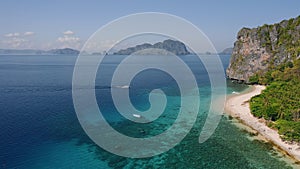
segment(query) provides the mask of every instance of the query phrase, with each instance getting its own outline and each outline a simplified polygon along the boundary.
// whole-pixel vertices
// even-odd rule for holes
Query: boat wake
[[[127,89],[131,87],[127,85],[123,85],[125,86],[112,86],[115,88]]]

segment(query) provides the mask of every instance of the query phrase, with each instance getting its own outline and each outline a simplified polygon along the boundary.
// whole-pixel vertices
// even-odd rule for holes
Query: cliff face
[[[170,52],[174,53],[176,55],[186,55],[191,53],[187,50],[187,49],[184,43],[181,42],[168,39],[169,40],[162,41],[164,42],[159,42],[152,45],[152,44],[145,43],[145,44],[134,46],[136,47],[132,47],[125,49],[123,49],[119,51],[114,53],[114,54],[119,55],[129,55],[135,52],[145,49],[153,48],[156,49],[163,49]]]
[[[247,83],[251,82],[251,77],[255,75],[262,75],[268,71],[271,67],[278,66],[282,64],[293,60],[299,58],[300,54],[300,16],[289,20],[285,20],[279,23],[272,25],[264,25],[260,27],[251,29],[247,28],[243,28],[238,32],[237,39],[235,43],[229,66],[226,71],[227,76],[231,79],[235,79]]]

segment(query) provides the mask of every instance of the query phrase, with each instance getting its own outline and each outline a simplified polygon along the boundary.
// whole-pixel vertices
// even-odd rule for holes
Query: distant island
[[[227,48],[223,50],[223,51],[218,54],[222,55],[231,55],[233,51],[233,47],[229,47],[231,48]]]
[[[191,53],[187,50],[187,49],[184,43],[182,43],[182,42],[169,39],[167,40],[162,41],[164,42],[159,42],[152,45],[153,44],[146,43],[125,49],[120,50],[114,53],[114,55],[129,55],[133,53],[141,50],[154,48],[155,49],[163,49],[176,55],[187,55]]]
[[[0,49],[0,55],[77,55],[81,52],[80,51],[73,49],[69,48],[65,48],[63,49],[59,49],[43,50],[25,49]]]

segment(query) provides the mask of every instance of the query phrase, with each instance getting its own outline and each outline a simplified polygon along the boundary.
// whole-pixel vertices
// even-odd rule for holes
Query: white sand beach
[[[261,91],[265,89],[265,86],[255,85],[250,87],[252,88],[247,92],[240,94],[234,94],[228,97],[226,101],[225,110],[225,112],[232,116],[233,117],[238,119],[244,124],[250,127],[255,130],[260,134],[268,141],[272,143],[277,147],[285,152],[289,155],[296,159],[294,160],[300,161],[300,147],[296,144],[290,144],[286,142],[282,141],[277,131],[268,127],[263,121],[253,116],[250,112],[249,102],[250,98],[261,93]]]

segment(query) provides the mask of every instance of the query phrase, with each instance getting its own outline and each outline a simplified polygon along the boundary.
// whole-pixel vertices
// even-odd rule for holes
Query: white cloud
[[[34,34],[34,32],[29,31],[27,32],[22,33],[24,34],[20,33],[16,32],[17,33],[10,33],[3,35],[6,37],[10,38],[14,37],[18,37],[22,35],[25,36],[30,36]]]
[[[20,33],[9,33],[4,35],[6,37],[16,37],[20,35]]]
[[[30,32],[26,32],[22,35],[26,36],[30,36],[35,34],[36,33],[32,32],[28,31]]]
[[[81,39],[73,34],[76,34],[72,31],[68,30],[68,31],[63,32],[63,36],[57,38],[58,46],[58,48],[74,48],[78,49],[81,48],[82,44],[81,46]]]
[[[8,33],[10,34],[6,34],[3,36],[8,37],[13,37],[15,35],[12,33]]]
[[[80,38],[79,37],[71,36],[62,36],[64,37],[60,37],[56,40],[62,43],[66,43],[64,42],[70,43],[79,42],[80,40]]]
[[[50,42],[44,42],[40,43],[35,40],[37,40],[35,36],[35,32],[31,31],[23,32],[16,32],[8,33],[4,35],[2,40],[0,40],[1,48],[23,49],[30,48],[41,48],[45,49],[60,48],[70,48],[79,49],[82,47],[82,43],[80,38],[76,36],[74,32],[70,30],[61,33],[61,36],[57,37],[56,41]]]
[[[9,47],[12,48],[21,48],[19,47],[24,48],[26,47],[26,42],[27,44],[28,40],[21,38],[17,37],[14,37],[10,38],[2,42],[5,44]]]
[[[62,33],[65,35],[71,35],[75,34],[73,31],[69,30],[66,31]]]
[[[34,32],[28,32],[20,33],[16,32],[14,33],[9,33],[4,35],[6,38],[2,40],[2,44],[4,44],[5,48],[32,48],[33,46],[32,40],[31,42],[30,39],[32,38],[28,37],[34,34]]]

